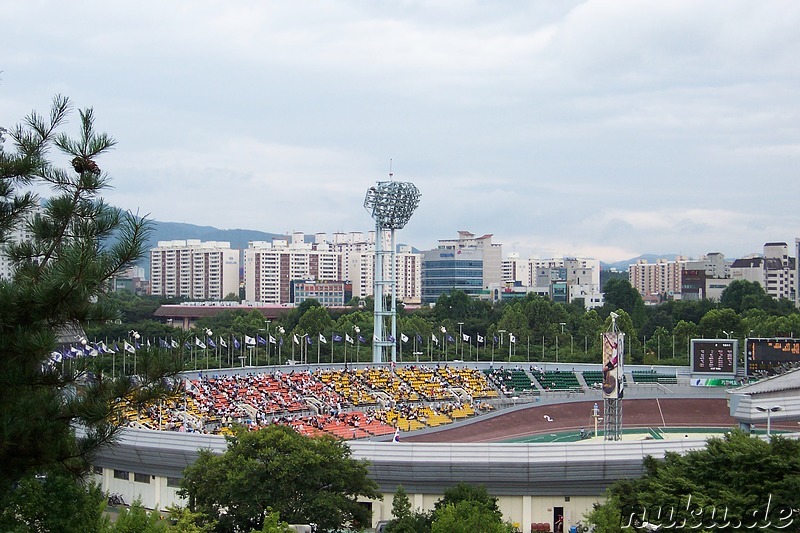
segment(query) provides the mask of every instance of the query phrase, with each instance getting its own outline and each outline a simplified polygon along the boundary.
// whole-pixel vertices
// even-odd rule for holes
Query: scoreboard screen
[[[738,348],[738,340],[724,339],[692,339],[691,343],[692,361],[692,373],[735,374]]]
[[[786,369],[794,363],[800,362],[800,339],[786,338],[758,339],[751,338],[746,340],[746,371],[748,376],[757,376],[772,375]]]

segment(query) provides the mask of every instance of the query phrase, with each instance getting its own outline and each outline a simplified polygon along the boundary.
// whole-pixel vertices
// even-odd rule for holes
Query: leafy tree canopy
[[[348,525],[369,524],[369,512],[357,502],[358,497],[380,498],[375,482],[368,477],[366,463],[351,458],[350,450],[344,442],[329,436],[308,438],[285,426],[276,425],[254,432],[241,428],[229,440],[228,450],[219,456],[204,450],[197,461],[186,469],[179,493],[190,500],[190,508],[212,518],[218,518],[217,531],[248,531],[262,528],[266,512],[277,512],[282,520],[292,523],[315,523],[323,531],[337,530]]]

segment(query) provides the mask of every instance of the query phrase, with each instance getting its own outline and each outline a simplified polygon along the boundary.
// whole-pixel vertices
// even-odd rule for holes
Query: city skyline
[[[790,2],[683,2],[644,4],[633,2],[404,2],[385,6],[344,1],[239,5],[198,2],[166,5],[150,1],[124,6],[91,1],[75,5],[44,1],[0,3],[0,17],[5,23],[4,56],[0,63],[0,126],[10,129],[34,109],[45,114],[55,93],[69,96],[76,107],[94,107],[97,127],[120,141],[115,151],[97,163],[113,178],[108,202],[153,218],[220,228],[256,228],[279,233],[324,228],[329,232],[369,231],[375,227],[363,204],[367,188],[390,178],[415,183],[422,195],[419,206],[397,240],[430,250],[457,231],[492,232],[506,254],[517,251],[521,258],[579,256],[614,262],[652,253],[698,257],[714,250],[735,258],[758,252],[766,241],[792,244],[800,232],[792,191],[800,156],[800,74],[798,70],[800,4]],[[65,131],[77,132],[76,117]]]

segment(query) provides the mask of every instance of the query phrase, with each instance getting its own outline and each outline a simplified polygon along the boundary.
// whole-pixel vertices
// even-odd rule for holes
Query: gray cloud
[[[423,195],[420,207],[399,238],[424,249],[462,229],[489,234],[524,257],[572,254],[616,260],[647,252],[698,255],[714,249],[732,257],[759,251],[766,241],[791,240],[799,233],[793,186],[800,156],[800,82],[795,60],[800,54],[800,3],[786,1],[744,2],[689,1],[645,3],[624,0],[575,2],[398,2],[383,4],[344,1],[289,3],[140,2],[130,6],[104,3],[8,2],[0,4],[4,33],[0,83],[0,122],[10,126],[34,108],[44,110],[54,93],[65,93],[79,106],[94,106],[99,126],[121,142],[104,164],[115,180],[108,200],[159,219],[273,231],[366,231],[373,225],[362,205],[366,188],[387,176],[391,158],[396,179],[416,182]]]

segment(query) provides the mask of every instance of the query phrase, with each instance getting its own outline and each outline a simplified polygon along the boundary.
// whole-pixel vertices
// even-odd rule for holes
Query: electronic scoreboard
[[[800,361],[800,339],[788,338],[750,338],[745,341],[746,355],[746,372],[748,377],[755,376],[773,375],[787,369]]]
[[[738,340],[734,339],[691,339],[691,348],[692,374],[735,375],[737,366]]]

